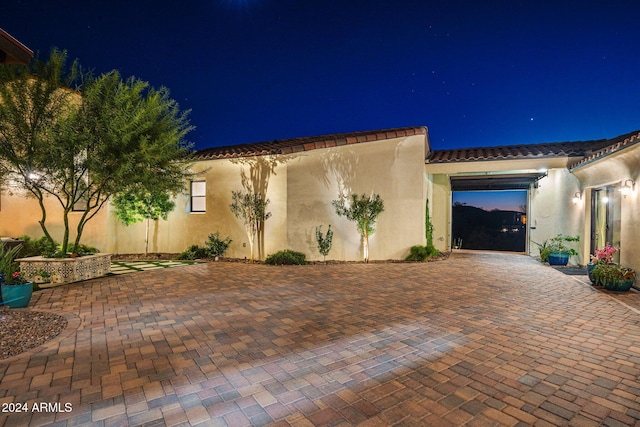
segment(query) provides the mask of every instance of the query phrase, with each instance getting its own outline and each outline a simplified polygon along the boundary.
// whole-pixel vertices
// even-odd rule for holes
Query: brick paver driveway
[[[214,263],[112,277],[38,292],[32,308],[67,313],[71,325],[60,338],[32,352],[0,362],[0,401],[4,404],[0,422],[9,425],[254,425],[435,425],[638,425],[640,413],[640,294],[612,295],[519,254],[457,252],[445,261],[423,264],[324,265],[280,267],[226,263]],[[7,413],[8,403],[61,403],[59,412]]]

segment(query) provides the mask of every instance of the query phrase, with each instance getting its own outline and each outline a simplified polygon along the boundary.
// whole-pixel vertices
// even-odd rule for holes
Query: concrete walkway
[[[135,272],[177,267],[188,265],[192,265],[196,263],[196,261],[183,261],[164,260],[160,261],[111,261],[111,274],[115,275],[132,273]]]
[[[70,325],[60,337],[36,350],[0,362],[0,424],[7,426],[45,425],[66,426],[181,426],[316,425],[409,426],[640,425],[640,294],[634,292],[616,295],[590,287],[583,276],[567,276],[524,255],[456,252],[446,261],[423,264],[357,264],[272,267],[237,263],[212,263],[115,276],[46,290],[35,294],[31,308],[66,313]],[[16,412],[8,403],[27,403],[27,412]],[[32,404],[51,404],[48,411],[34,412]]]

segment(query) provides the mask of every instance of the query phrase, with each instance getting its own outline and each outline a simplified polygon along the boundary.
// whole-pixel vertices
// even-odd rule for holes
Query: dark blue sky
[[[191,109],[191,123],[198,128],[189,136],[198,148],[345,132],[423,125],[428,126],[433,149],[607,138],[640,129],[640,66],[638,22],[640,1],[533,1],[321,0],[90,1],[4,0],[1,9],[0,27],[45,57],[53,46],[65,49],[85,66],[100,72],[118,68],[125,76],[134,75],[156,86],[166,85],[183,109]]]

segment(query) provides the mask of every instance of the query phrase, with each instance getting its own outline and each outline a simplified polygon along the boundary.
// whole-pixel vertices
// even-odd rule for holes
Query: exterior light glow
[[[620,190],[623,196],[625,197],[629,195],[634,191],[635,187],[635,183],[632,179],[627,179],[622,186]]]
[[[574,204],[576,204],[580,202],[582,198],[580,192],[576,192],[573,197],[572,200]]]

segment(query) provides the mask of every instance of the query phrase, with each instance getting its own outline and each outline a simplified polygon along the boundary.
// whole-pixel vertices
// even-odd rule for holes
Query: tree
[[[375,225],[377,218],[384,210],[384,205],[383,201],[378,194],[367,197],[364,193],[361,197],[356,194],[352,194],[351,199],[348,205],[344,197],[332,202],[338,216],[345,216],[348,220],[356,222],[357,228],[363,240],[363,258],[366,263],[369,259],[369,238],[375,231]]]
[[[145,239],[145,255],[148,255],[148,247],[150,231],[150,222],[159,220],[161,218],[167,220],[168,215],[175,207],[175,203],[171,200],[171,196],[164,192],[157,192],[141,191],[137,192],[131,191],[117,194],[114,198],[112,202],[115,207],[115,215],[127,226],[146,220]]]
[[[69,251],[70,230],[69,213],[80,210],[73,250],[78,247],[85,224],[94,217],[112,196],[136,188],[176,194],[183,189],[185,181],[190,175],[184,161],[190,152],[190,145],[183,139],[191,129],[186,112],[180,112],[178,104],[170,98],[167,88],[153,89],[148,83],[132,77],[124,80],[116,70],[97,76],[83,72],[75,60],[70,68],[66,66],[66,52],[53,49],[47,63],[36,59],[28,66],[2,66],[0,72],[0,172],[38,201],[41,212],[40,226],[48,240],[54,241],[47,227],[47,198],[53,199],[62,209],[63,236],[62,251]]]
[[[316,236],[317,246],[319,251],[323,256],[323,260],[325,260],[332,247],[332,242],[333,232],[331,229],[331,225],[329,225],[325,236],[321,230],[322,226],[316,227]]]
[[[249,240],[250,248],[250,260],[254,261],[254,246],[256,234],[264,222],[271,217],[271,213],[266,211],[266,207],[270,203],[270,199],[265,199],[259,194],[252,193],[248,192],[232,191],[232,201],[230,208],[236,218],[243,220],[246,232]]]

